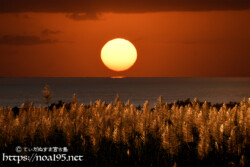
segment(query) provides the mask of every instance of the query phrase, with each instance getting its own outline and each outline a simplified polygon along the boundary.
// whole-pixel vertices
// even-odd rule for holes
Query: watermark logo
[[[22,151],[22,147],[18,146],[15,148],[15,150],[17,153],[21,153]]]
[[[22,152],[29,153],[31,153],[31,155],[7,155],[6,153],[2,153],[2,161],[5,162],[15,162],[18,164],[20,164],[20,162],[56,162],[60,161],[67,162],[79,162],[84,161],[84,156],[82,155],[67,155],[68,149],[67,147],[32,147],[32,148],[17,146],[15,149],[16,153],[18,153],[18,154]],[[43,153],[50,153],[47,155],[39,155]]]

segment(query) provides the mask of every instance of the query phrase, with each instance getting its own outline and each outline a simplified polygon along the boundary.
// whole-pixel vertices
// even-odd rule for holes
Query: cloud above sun
[[[107,12],[130,13],[158,12],[169,11],[198,11],[221,10],[241,10],[250,8],[250,0],[177,0],[179,1],[173,0],[121,0],[123,1],[114,0],[53,0],[0,0],[0,13],[21,12],[52,12],[75,13],[98,13]],[[92,17],[95,15],[91,15]]]

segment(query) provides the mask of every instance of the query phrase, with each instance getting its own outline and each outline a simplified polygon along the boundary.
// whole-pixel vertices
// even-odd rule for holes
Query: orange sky
[[[20,12],[0,12],[0,18],[1,22],[0,31],[0,77],[106,77],[115,76],[138,77],[171,77],[222,76],[250,76],[250,9],[242,10],[224,10],[202,11],[191,11],[127,12],[101,12],[91,18],[86,18],[82,15],[62,12],[28,12],[24,11]],[[130,40],[137,47],[138,57],[137,61],[131,69],[123,72],[115,72],[110,70],[105,67],[100,58],[100,50],[107,41],[117,37],[124,38]]]

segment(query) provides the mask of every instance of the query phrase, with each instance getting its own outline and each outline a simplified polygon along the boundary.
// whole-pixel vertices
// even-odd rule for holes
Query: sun
[[[110,69],[116,71],[124,71],[132,67],[136,61],[137,57],[137,52],[135,46],[129,41],[125,39],[119,38],[115,38],[115,39],[108,41],[103,47],[101,51],[101,59],[105,66]]]

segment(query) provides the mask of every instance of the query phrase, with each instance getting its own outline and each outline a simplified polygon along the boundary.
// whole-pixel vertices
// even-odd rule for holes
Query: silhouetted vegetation
[[[69,150],[68,155],[84,155],[84,162],[53,162],[49,163],[39,162],[21,162],[20,166],[111,166],[191,166],[219,167],[234,166],[249,166],[249,150],[250,102],[245,100],[239,103],[218,104],[212,105],[207,102],[201,102],[196,99],[192,101],[188,99],[184,101],[178,101],[169,104],[164,102],[163,98],[159,97],[158,102],[153,109],[149,108],[149,104],[147,100],[144,105],[136,107],[128,101],[126,104],[121,103],[118,96],[113,103],[107,104],[100,100],[86,105],[77,103],[76,98],[73,98],[72,102],[67,104],[61,101],[54,103],[47,107],[37,107],[28,101],[19,108],[0,108],[0,146],[1,152],[16,155],[15,146],[25,146],[29,147],[38,146],[57,146],[68,147]],[[0,162],[0,165],[9,166],[17,164],[12,162]]]
[[[72,103],[73,102],[68,103],[64,102],[61,100],[60,99],[57,103],[53,103],[48,106],[49,111],[53,111],[53,108],[58,109],[62,107],[63,106],[69,111],[71,107]],[[209,102],[207,102],[208,107],[215,107],[218,111],[223,105],[226,106],[228,108],[232,108],[237,105],[239,106],[241,104],[238,102],[231,102],[231,101],[228,103],[218,103],[212,104]],[[193,105],[189,97],[188,99],[184,100],[178,100],[175,102],[167,104],[170,109],[173,105],[184,106],[182,107],[189,105]],[[12,108],[13,113],[16,115],[20,114],[19,113],[19,107],[16,106]],[[33,104],[28,101],[27,100],[24,104],[26,103],[25,108],[29,108],[30,104],[31,105]],[[139,105],[134,108],[137,110],[142,110],[143,107],[140,105]],[[197,102],[201,107],[204,103],[205,102],[198,101]],[[90,107],[89,103],[88,105],[85,105],[86,110],[87,109],[90,108]],[[156,108],[151,108],[151,111],[154,111],[155,109]],[[105,103],[106,107],[108,104]],[[123,105],[125,104],[123,103],[122,103]],[[28,106],[27,104],[28,102]],[[45,108],[47,108],[46,106]]]

